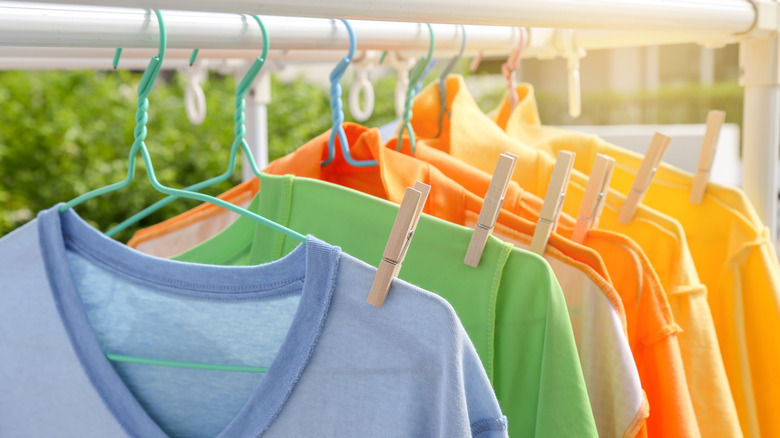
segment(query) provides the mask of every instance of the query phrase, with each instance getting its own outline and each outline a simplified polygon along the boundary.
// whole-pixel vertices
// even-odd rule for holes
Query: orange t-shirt
[[[635,357],[643,387],[650,402],[650,414],[646,424],[649,435],[658,437],[701,436],[697,424],[689,420],[693,414],[692,407],[687,403],[667,403],[681,398],[691,400],[685,376],[681,371],[683,366],[678,339],[681,329],[674,321],[666,295],[652,266],[642,250],[635,242],[621,234],[600,230],[591,230],[587,236],[588,246],[597,248],[609,267],[616,290],[635,291],[631,294],[621,294],[627,318],[629,343]]]

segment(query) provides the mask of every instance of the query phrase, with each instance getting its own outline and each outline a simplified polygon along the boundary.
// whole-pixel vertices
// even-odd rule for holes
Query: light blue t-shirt
[[[507,425],[476,352],[450,305],[440,297],[396,279],[381,310],[365,302],[376,269],[313,237],[281,259],[265,265],[242,267],[202,265],[166,260],[145,255],[102,235],[70,210],[60,214],[57,206],[40,213],[37,219],[0,239],[0,437],[245,437],[266,436],[411,437],[507,437]],[[109,361],[105,353],[175,361],[266,367],[266,373],[215,371]]]

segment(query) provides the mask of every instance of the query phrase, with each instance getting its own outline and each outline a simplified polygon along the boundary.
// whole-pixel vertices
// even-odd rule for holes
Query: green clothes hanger
[[[235,139],[230,149],[229,164],[228,168],[223,174],[183,189],[187,191],[195,192],[222,182],[228,180],[234,171],[239,146],[243,150],[245,159],[255,176],[259,177],[260,173],[245,137],[246,133],[245,124],[245,97],[249,90],[252,83],[264,64],[269,50],[269,39],[267,30],[262,21],[256,16],[252,16],[259,26],[262,34],[263,42],[263,51],[261,56],[255,59],[249,70],[237,86],[235,100],[234,124]],[[169,196],[158,201],[132,216],[106,232],[107,236],[113,236],[179,198],[181,196]],[[190,58],[190,63],[193,64],[199,50],[195,48]],[[118,57],[115,57],[115,62],[118,62]]]
[[[160,32],[160,46],[158,55],[153,57],[138,86],[138,99],[136,117],[137,125],[134,131],[134,142],[130,152],[128,173],[125,180],[102,188],[91,191],[76,198],[63,205],[59,211],[63,212],[95,197],[124,188],[131,183],[135,173],[136,155],[140,151],[145,164],[148,177],[153,187],[164,194],[194,199],[204,202],[209,202],[249,218],[302,242],[306,240],[305,236],[279,224],[249,211],[214,197],[198,193],[175,189],[164,186],[157,181],[149,154],[144,142],[147,134],[146,125],[148,118],[147,112],[149,105],[148,96],[159,71],[164,56],[167,40],[166,29],[161,13],[157,10],[153,10],[158,20]],[[106,353],[107,359],[115,361],[141,363],[181,368],[209,369],[214,370],[261,373],[265,372],[266,367],[253,367],[230,365],[222,365],[142,358]]]
[[[416,85],[423,75],[429,62],[432,58],[435,42],[434,32],[430,24],[426,22],[429,32],[430,40],[428,53],[420,59],[414,67],[411,72],[407,89],[404,112],[397,135],[397,144],[396,148],[399,152],[402,147],[403,135],[404,129],[408,133],[412,154],[415,154],[415,136],[411,124],[413,99],[416,93]]]

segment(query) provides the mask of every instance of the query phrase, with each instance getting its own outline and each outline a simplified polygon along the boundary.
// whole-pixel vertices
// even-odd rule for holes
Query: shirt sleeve
[[[549,264],[543,258],[515,248],[506,263],[502,276],[497,306],[497,317],[495,339],[496,348],[494,385],[503,411],[507,416],[513,436],[532,437],[594,437],[598,436],[564,296]]]
[[[465,394],[472,437],[489,438],[508,437],[507,418],[502,414],[493,389],[479,358],[462,325],[458,324],[458,335],[463,353],[462,364]]]

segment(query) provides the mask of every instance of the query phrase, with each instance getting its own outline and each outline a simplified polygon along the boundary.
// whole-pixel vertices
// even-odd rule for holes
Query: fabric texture
[[[556,279],[564,285],[563,290],[575,330],[578,352],[600,436],[633,436],[647,415],[647,407],[636,368],[625,335],[625,317],[620,298],[604,277],[608,278],[601,258],[594,251],[553,235],[545,258],[552,264]],[[376,130],[370,130],[354,124],[344,124],[352,155],[361,159],[373,158],[379,162],[379,167],[369,169],[351,167],[338,152],[332,164],[324,168],[319,165],[327,145],[328,132],[319,136],[295,152],[272,163],[264,172],[282,174],[290,173],[340,183],[400,203],[406,187],[418,181],[430,184],[432,188],[426,208],[428,212],[452,222],[473,227],[473,223],[467,223],[469,215],[476,217],[482,205],[481,199],[459,186],[432,166],[412,157],[381,147]],[[498,220],[503,226],[494,234],[527,250],[535,224],[503,211]],[[505,208],[526,211],[521,208],[524,198],[530,198],[528,203],[541,209],[541,201],[532,196],[525,196],[516,184],[504,201]],[[489,175],[473,168],[465,178],[478,180],[486,188],[490,181]],[[416,156],[431,155],[441,152],[418,143]],[[572,252],[599,268],[600,273],[568,256]],[[203,254],[212,254],[221,251],[208,249]],[[409,146],[404,145],[404,152],[411,153]],[[426,283],[416,283],[432,290]],[[345,206],[348,211],[354,208]]]
[[[590,270],[566,257],[555,259],[552,254],[545,259],[552,263],[556,278],[562,285],[570,315],[574,315],[583,325],[574,324],[580,362],[587,371],[586,382],[597,423],[602,426],[598,430],[606,436],[624,436],[644,415],[642,392],[625,334],[625,318],[620,299],[614,289]],[[388,147],[380,147],[377,131],[350,124],[346,126],[351,154],[357,159],[373,158],[379,165],[373,168],[358,168],[351,166],[339,153],[330,165],[323,167],[319,164],[327,148],[327,133],[311,141],[294,152],[271,163],[264,171],[273,174],[292,174],[326,180],[400,203],[406,188],[418,181],[431,185],[431,190],[424,211],[454,223],[473,227],[476,223],[466,224],[466,215],[468,211],[477,216],[482,206],[482,199],[464,189],[433,166],[409,155],[400,154]],[[516,230],[524,229],[531,233],[535,225],[503,210],[497,221]],[[522,246],[516,236],[509,238],[510,242],[524,249],[529,247],[530,235],[526,234],[527,241]],[[612,361],[604,361],[604,349],[609,350],[608,356]],[[625,384],[622,388],[614,385],[616,380]],[[558,239],[570,246],[576,246],[572,242]],[[500,230],[494,230],[494,234],[500,238]]]
[[[4,436],[131,436],[135,437],[212,436],[210,430],[195,430],[193,424],[176,426],[176,418],[184,418],[213,430],[215,418],[196,418],[168,399],[166,386],[186,382],[189,386],[176,388],[186,394],[204,394],[218,382],[245,393],[249,383],[232,373],[112,363],[104,357],[106,347],[140,355],[188,356],[183,360],[226,361],[226,355],[237,361],[262,362],[270,359],[266,373],[254,382],[244,405],[229,402],[240,409],[230,418],[221,418],[220,436],[302,436],[317,431],[318,436],[507,436],[507,425],[478,356],[451,306],[439,297],[401,280],[394,281],[385,305],[380,310],[364,302],[376,269],[311,236],[282,259],[263,265],[240,267],[206,266],[149,257],[109,239],[80,219],[71,209],[61,214],[56,206],[41,213],[36,220],[0,239],[0,282],[5,286],[0,293],[0,434]],[[189,307],[193,317],[224,325],[179,332],[191,319],[165,312],[180,306]],[[220,411],[213,403],[229,403],[212,398],[201,400],[200,412]],[[265,312],[269,320],[243,324],[252,318],[241,311]],[[123,322],[109,329],[105,322],[118,318]],[[171,325],[165,336],[152,331]],[[275,326],[280,333],[270,334],[264,329]],[[202,379],[192,378],[191,373],[202,373]],[[218,333],[215,339],[201,335]],[[159,321],[167,313],[170,321]]]
[[[463,256],[470,237],[470,231],[423,214],[399,276],[439,294],[453,305],[467,332],[477,346],[486,369],[493,369],[493,383],[503,411],[508,417],[513,436],[596,436],[596,431],[562,294],[547,264],[537,257],[492,238],[488,241],[481,263],[477,268],[464,269]],[[259,214],[299,231],[307,232],[338,244],[352,254],[373,264],[378,264],[398,207],[374,197],[330,184],[309,179],[263,175]],[[294,242],[264,226],[257,226],[253,236],[245,236],[241,239],[254,241],[250,262],[255,263],[275,259],[293,248]],[[195,249],[192,253],[208,254],[210,248],[229,246],[233,244],[218,236]],[[187,260],[189,252],[176,258]],[[431,272],[448,273],[431,276]],[[315,217],[310,211],[321,212]]]
[[[507,151],[517,155],[524,171],[515,171],[513,178],[522,188],[543,198],[555,162],[554,158],[543,152],[526,146],[520,142],[509,137],[487,116],[481,111],[465,88],[462,77],[452,76],[447,79],[447,91],[446,102],[451,117],[445,117],[441,134],[438,138],[434,138],[438,130],[438,115],[440,107],[438,84],[432,84],[421,92],[414,102],[412,123],[419,138],[427,139],[426,143],[486,172],[492,172],[495,162],[493,157]],[[651,259],[652,266],[660,276],[672,272],[677,261],[686,257],[682,227],[670,229],[662,227],[661,223],[675,223],[674,219],[640,205],[633,221],[627,225],[620,224],[616,219],[625,197],[614,190],[609,190],[606,195],[605,207],[599,224],[600,228],[624,234],[640,245]],[[681,415],[676,416],[678,430],[664,436],[698,436],[699,432],[689,394],[685,392],[664,400],[654,399],[650,394],[665,394],[647,387],[648,382],[642,381],[648,396],[651,412],[648,422],[649,436],[660,436],[653,426],[653,405],[677,406]],[[570,215],[578,215],[588,177],[575,169],[572,173],[563,208]],[[566,225],[561,223],[561,232],[565,233]],[[674,374],[684,373],[684,369],[677,369]],[[676,359],[669,362],[675,364],[681,363]],[[668,354],[680,354],[669,349]]]
[[[774,330],[780,327],[780,309],[777,303],[779,290],[777,261],[763,226],[742,190],[709,183],[702,204],[693,204],[689,200],[693,176],[663,163],[659,168],[643,201],[646,205],[679,218],[692,254],[692,260],[707,289],[703,289],[690,266],[681,266],[675,287],[668,290],[675,318],[682,327],[681,346],[697,417],[704,436],[734,437],[740,435],[739,422],[746,436],[773,436],[779,433],[780,420],[774,414],[780,406],[776,400],[762,395],[776,390],[780,382],[776,374],[760,363],[776,363],[780,356],[778,340],[753,341],[760,334],[751,330]],[[575,168],[585,171],[599,152],[617,159],[610,186],[625,194],[629,191],[642,160],[642,156],[608,143],[597,137],[541,125],[532,86],[524,84],[517,87],[522,100],[514,112],[504,103],[498,112],[499,123],[510,136],[552,155],[563,149],[576,152]],[[742,308],[735,301],[742,301],[743,289],[751,291]],[[751,320],[761,317],[764,321],[756,324],[746,321],[741,312]]]

